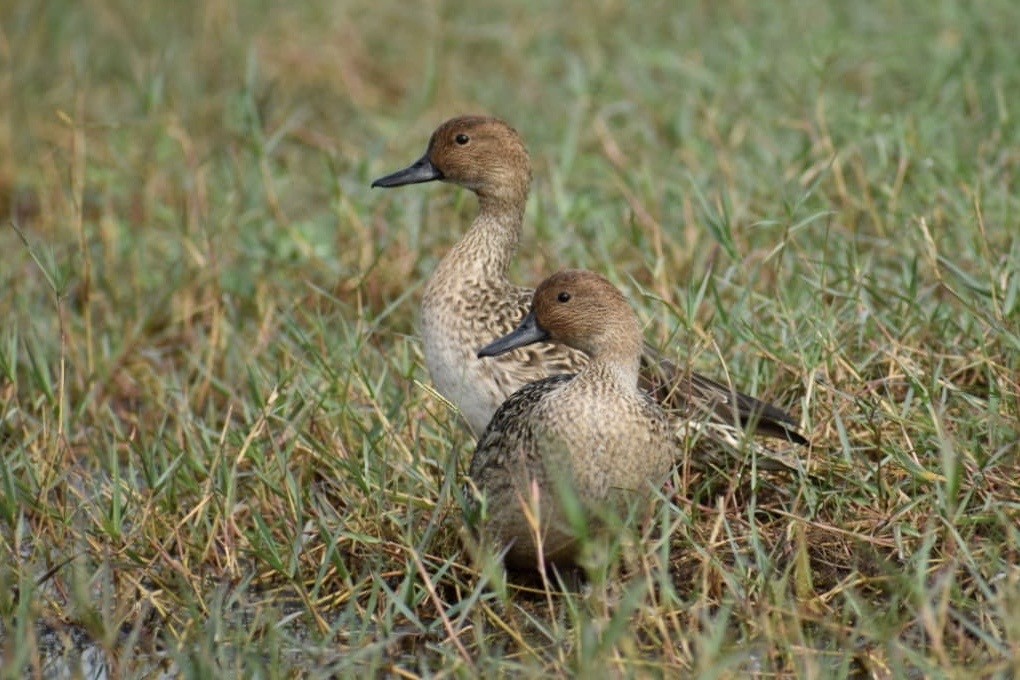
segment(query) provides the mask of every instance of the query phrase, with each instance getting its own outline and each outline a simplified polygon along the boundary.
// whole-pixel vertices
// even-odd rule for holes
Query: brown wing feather
[[[697,373],[681,369],[673,362],[661,356],[657,350],[646,343],[642,358],[641,387],[651,394],[668,409],[690,414],[690,417],[710,417],[727,424],[739,423],[743,427],[762,435],[786,440],[802,445],[808,445],[808,441],[796,428],[797,421],[789,414],[775,406],[759,400]]]

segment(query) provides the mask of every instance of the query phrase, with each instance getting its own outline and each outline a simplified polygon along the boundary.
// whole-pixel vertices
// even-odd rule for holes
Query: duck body
[[[664,481],[678,449],[668,417],[649,396],[615,390],[595,368],[575,375],[557,375],[529,384],[517,391],[499,408],[479,442],[468,475],[489,501],[485,532],[507,548],[505,562],[518,569],[535,569],[540,563],[575,564],[580,547],[563,505],[561,484],[575,496],[567,502],[579,502],[592,519],[607,511],[624,514],[630,503],[646,501],[652,489]],[[536,526],[529,516],[540,520]]]
[[[469,427],[476,436],[482,432],[498,407],[506,398],[531,378],[536,379],[548,373],[540,369],[549,363],[528,357],[528,350],[519,350],[501,362],[482,362],[474,354],[478,343],[470,344],[469,338],[475,338],[486,331],[497,334],[510,332],[513,326],[507,315],[499,313],[498,303],[514,299],[519,293],[513,289],[501,294],[498,288],[474,288],[459,292],[456,287],[445,288],[435,277],[430,281],[423,299],[420,326],[425,363],[437,391],[458,407]],[[562,361],[562,370],[577,368],[567,361]],[[461,282],[470,286],[471,280]]]

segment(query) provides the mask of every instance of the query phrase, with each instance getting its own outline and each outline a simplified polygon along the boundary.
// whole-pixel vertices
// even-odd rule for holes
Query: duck
[[[483,432],[499,406],[521,387],[551,375],[576,373],[588,361],[584,353],[568,345],[540,342],[507,352],[491,360],[483,361],[471,350],[493,336],[509,333],[529,308],[534,290],[510,283],[507,272],[519,246],[532,177],[531,159],[521,135],[505,121],[491,116],[469,115],[448,119],[433,132],[424,155],[407,167],[374,180],[371,187],[391,188],[436,181],[458,185],[476,194],[479,209],[465,236],[443,257],[425,284],[421,301],[420,330],[425,364],[437,392],[459,409],[475,437]],[[797,430],[797,421],[785,411],[697,373],[681,369],[647,344],[643,344],[641,385],[684,420],[706,419],[728,433],[737,428],[806,446],[808,440]]]
[[[593,531],[599,531],[608,512],[624,517],[629,510],[644,507],[667,478],[681,450],[671,416],[638,383],[644,344],[641,323],[623,294],[603,276],[586,270],[563,270],[539,284],[527,314],[514,330],[475,352],[480,360],[498,357],[536,343],[564,345],[584,354],[587,360],[574,374],[555,375],[531,382],[512,394],[496,411],[478,441],[469,469],[469,521],[483,538],[501,549],[506,566],[516,569],[577,566],[582,540],[576,531],[577,521],[565,504],[574,502]]]

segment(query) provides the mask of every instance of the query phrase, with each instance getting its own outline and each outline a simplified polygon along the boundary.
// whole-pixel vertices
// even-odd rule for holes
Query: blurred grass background
[[[1008,0],[862,3],[648,2],[477,3],[53,1],[9,0],[0,11],[0,444],[0,635],[4,673],[39,672],[90,647],[118,674],[253,675],[556,673],[896,677],[1015,673],[1020,640],[1018,437],[1020,262],[1017,6]],[[428,386],[414,332],[418,287],[463,231],[476,208],[468,193],[439,185],[373,192],[370,180],[420,157],[432,128],[453,114],[497,114],[519,129],[533,153],[536,179],[515,276],[530,285],[562,266],[592,267],[626,288],[655,340],[673,355],[799,413],[815,444],[801,453],[812,475],[768,480],[744,469],[715,480],[681,478],[656,515],[660,534],[638,558],[619,556],[629,576],[582,596],[534,596],[473,570],[457,539],[459,517],[449,492],[474,443]]]

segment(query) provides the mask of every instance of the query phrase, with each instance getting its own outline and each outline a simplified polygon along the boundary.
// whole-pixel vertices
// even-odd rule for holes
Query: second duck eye
[[[462,146],[467,144],[470,140],[469,136],[463,133],[456,135],[455,140],[457,144]]]
[[[557,298],[560,303],[565,303],[567,302],[572,298],[569,292],[564,291],[560,292]]]

